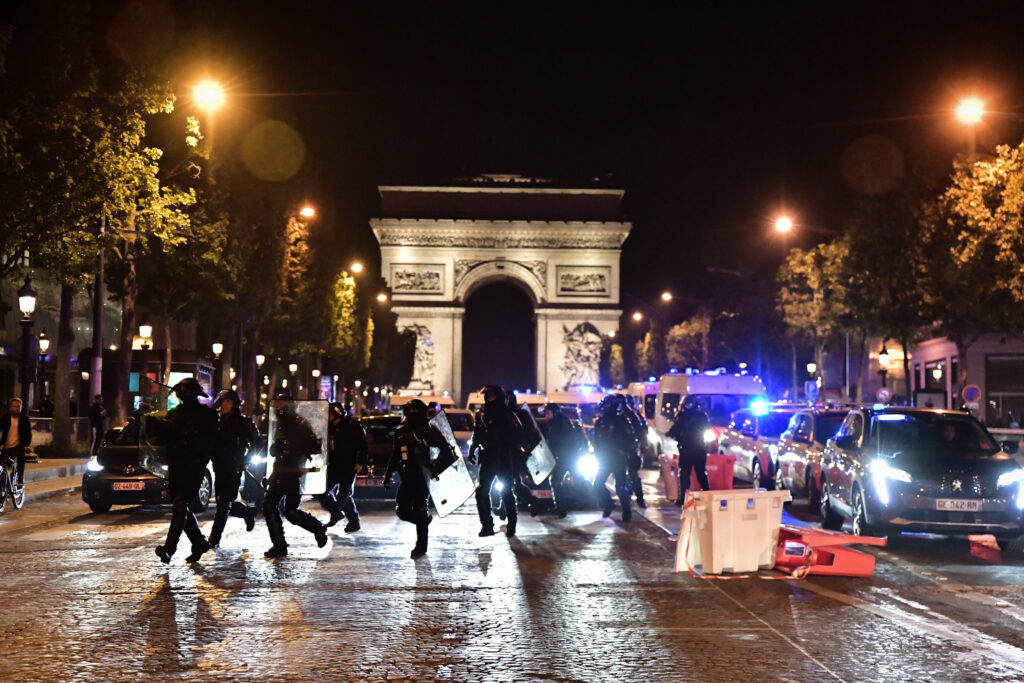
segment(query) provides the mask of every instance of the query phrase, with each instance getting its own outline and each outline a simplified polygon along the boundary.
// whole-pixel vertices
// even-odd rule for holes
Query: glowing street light
[[[308,219],[313,217],[317,214],[315,208],[309,205],[307,205],[302,207],[299,213],[301,216]]]
[[[223,343],[217,342],[211,343],[211,349],[215,357],[219,357],[223,353],[224,347]]]
[[[379,302],[383,303],[388,301],[388,295],[385,293],[379,293],[376,298],[378,302]]]
[[[350,268],[352,272],[357,274],[362,272],[364,268],[363,263],[356,261],[351,264]]]
[[[50,339],[44,327],[44,329],[38,337],[38,342],[39,348],[41,355],[45,356],[48,351],[50,344]]]
[[[321,375],[321,370],[315,368],[311,370],[311,374],[313,378],[319,378]]]
[[[955,108],[954,112],[957,119],[962,123],[969,126],[974,126],[980,123],[986,113],[984,101],[977,97],[972,96],[961,99]]]
[[[633,320],[638,322],[642,320],[643,319],[643,315],[641,312],[637,311],[632,314],[632,318]]]
[[[288,367],[290,374],[294,375],[297,373],[298,369],[298,364],[294,363],[289,363]]]
[[[226,101],[226,96],[223,87],[217,82],[211,79],[205,79],[196,84],[193,90],[193,99],[197,106],[211,113],[222,107]]]
[[[263,354],[257,354],[255,358],[256,363],[258,368],[262,368],[266,360],[266,356]]]
[[[808,374],[812,376],[816,374],[817,368],[817,364],[813,361],[807,363],[806,368]]]
[[[791,232],[794,226],[793,221],[787,216],[784,215],[777,218],[774,225],[775,230],[780,233],[785,234]]]
[[[662,301],[667,302],[672,301],[673,297],[672,293],[668,291],[664,291],[661,295],[661,297]]]

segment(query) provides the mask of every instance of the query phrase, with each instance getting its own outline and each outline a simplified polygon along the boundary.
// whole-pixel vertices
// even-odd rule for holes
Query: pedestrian
[[[156,553],[163,563],[169,563],[176,549],[183,530],[191,543],[191,553],[185,560],[190,563],[195,562],[212,547],[202,534],[191,506],[197,495],[217,438],[217,414],[213,409],[199,402],[199,397],[208,397],[195,377],[187,377],[171,388],[180,400],[179,404],[168,412],[164,420],[148,422],[146,426],[166,443],[169,491],[172,501],[172,515],[165,544],[156,547]]]
[[[631,406],[626,396],[621,394],[615,394],[620,412],[629,424],[634,443],[634,447],[628,458],[628,469],[627,473],[630,480],[632,490],[639,508],[647,508],[643,495],[643,484],[641,476],[643,461],[642,450],[645,446],[648,426],[645,420],[641,418]]]
[[[252,421],[242,415],[240,408],[240,398],[234,390],[222,390],[213,404],[218,413],[218,424],[216,444],[213,460],[216,506],[215,518],[209,535],[209,544],[215,548],[219,547],[228,516],[245,519],[246,531],[252,531],[255,525],[256,508],[237,500],[239,488],[247,466],[250,451],[259,444],[259,434]]]
[[[268,481],[267,492],[263,504],[263,510],[272,543],[272,547],[263,554],[268,558],[283,557],[288,554],[280,506],[284,500],[284,516],[291,523],[312,533],[319,547],[324,547],[328,540],[325,526],[311,514],[300,508],[301,498],[301,478],[306,472],[306,464],[310,457],[321,450],[321,442],[307,421],[297,414],[295,403],[289,394],[279,394],[274,400],[277,419],[273,442],[269,449],[269,456],[274,459],[273,471]]]
[[[609,476],[613,477],[616,491],[621,507],[622,522],[630,522],[632,517],[631,502],[631,483],[627,473],[630,454],[635,450],[633,431],[626,419],[619,411],[619,403],[613,396],[609,395],[601,399],[598,406],[599,415],[594,424],[593,443],[596,456],[599,464],[598,473],[594,483],[595,491],[602,506],[603,517],[609,517],[614,509],[614,503],[606,485]]]
[[[426,555],[428,541],[428,527],[432,520],[428,505],[429,490],[428,477],[436,477],[438,473],[435,463],[448,464],[458,457],[454,450],[439,430],[429,422],[427,405],[418,398],[403,405],[403,421],[394,434],[392,455],[384,476],[384,489],[390,489],[391,476],[397,472],[401,478],[396,497],[396,515],[399,519],[416,525],[417,540],[410,556],[414,560]],[[439,455],[433,462],[430,457],[431,447],[439,448],[439,453],[449,453],[450,458],[443,458]]]
[[[702,490],[710,490],[706,471],[707,453],[706,434],[711,427],[708,416],[701,408],[695,396],[687,394],[682,401],[682,408],[667,435],[676,441],[678,448],[678,497],[674,504],[681,507],[685,502],[685,495],[691,481],[691,472],[695,472],[699,484]]]
[[[40,401],[39,412],[39,416],[45,418],[53,418],[54,414],[54,404],[48,395],[44,395]]]
[[[105,431],[105,424],[107,416],[107,412],[104,406],[102,394],[96,394],[89,410],[89,421],[91,433],[91,439],[90,454],[93,458],[96,456]]]
[[[558,404],[546,404],[545,410],[546,423],[540,426],[557,463],[549,476],[555,514],[560,518],[567,517],[565,489],[565,478],[582,453],[587,450],[587,440],[580,425],[563,412]]]
[[[329,452],[327,471],[327,491],[319,497],[320,505],[332,515],[326,526],[331,527],[343,518],[348,520],[344,529],[345,533],[353,533],[361,529],[359,515],[353,497],[356,477],[368,464],[368,445],[365,432],[359,422],[345,411],[341,403],[330,403]]]
[[[20,398],[14,397],[9,400],[7,414],[0,419],[0,443],[5,457],[12,457],[16,460],[17,480],[16,484],[19,488],[24,485],[24,473],[27,448],[31,445],[32,437],[32,432],[29,418],[22,414],[22,402]]]
[[[470,463],[480,462],[479,481],[476,493],[476,501],[481,524],[480,537],[495,535],[490,506],[490,493],[492,485],[499,490],[507,516],[506,537],[515,536],[518,515],[514,479],[519,470],[521,457],[520,433],[521,425],[513,412],[508,409],[504,391],[500,386],[493,385],[483,388],[484,406],[476,413],[472,440],[469,451]]]
[[[520,424],[519,443],[521,453],[517,454],[519,462],[515,469],[514,483],[516,490],[517,499],[526,501],[531,517],[535,516],[539,510],[540,501],[525,484],[523,480],[523,475],[529,476],[526,461],[543,438],[534,418],[528,407],[523,404],[519,404],[515,393],[511,391],[506,391],[508,409],[516,416]]]

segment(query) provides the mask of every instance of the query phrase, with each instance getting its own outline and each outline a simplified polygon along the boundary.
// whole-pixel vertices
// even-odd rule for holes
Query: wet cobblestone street
[[[996,567],[988,586],[967,586],[963,576],[940,582],[938,574],[885,551],[872,580],[815,578],[801,582],[757,578],[710,582],[671,572],[673,543],[664,530],[641,518],[627,526],[594,513],[575,514],[564,520],[523,517],[517,538],[478,538],[475,511],[470,507],[433,524],[428,557],[414,562],[408,558],[415,531],[385,510],[364,513],[363,530],[349,536],[336,527],[328,546],[320,550],[307,533],[289,526],[290,555],[272,563],[261,556],[268,542],[262,522],[251,535],[232,519],[221,550],[188,567],[183,546],[168,568],[152,554],[167,529],[163,508],[130,508],[94,517],[72,496],[39,502],[0,519],[0,571],[6,579],[7,607],[0,615],[0,637],[6,645],[0,676],[25,680],[172,679],[220,680],[693,681],[770,680],[1021,680],[1024,676],[1024,614],[1019,567]]]

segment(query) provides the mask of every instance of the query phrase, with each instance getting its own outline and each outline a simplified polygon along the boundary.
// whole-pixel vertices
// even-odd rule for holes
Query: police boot
[[[360,522],[358,515],[354,516],[355,517],[350,517],[348,522],[344,529],[345,533],[352,533],[360,530],[361,527]]]
[[[160,558],[161,562],[165,564],[169,564],[172,554],[171,552],[168,552],[165,546],[161,545],[156,547],[155,551],[156,555]]]
[[[192,546],[192,553],[186,558],[186,562],[191,563],[197,562],[204,553],[212,549],[214,545],[204,540],[200,543]]]
[[[415,546],[410,555],[411,559],[416,560],[425,555],[427,551],[428,533],[428,526],[429,522],[417,524],[417,541]]]

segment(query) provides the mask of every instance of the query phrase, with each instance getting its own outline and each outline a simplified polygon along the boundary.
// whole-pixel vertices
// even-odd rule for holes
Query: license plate
[[[960,499],[938,499],[936,502],[936,510],[941,511],[964,512],[976,512],[980,510],[982,501],[978,500]]]
[[[363,478],[356,478],[356,487],[366,487],[383,486],[383,478],[378,478],[367,477]]]
[[[141,481],[129,481],[125,482],[112,482],[112,490],[125,490],[136,491],[145,489],[145,482]]]
[[[547,489],[539,489],[531,491],[531,492],[534,497],[542,499],[548,499],[552,498],[552,494],[551,490]]]

